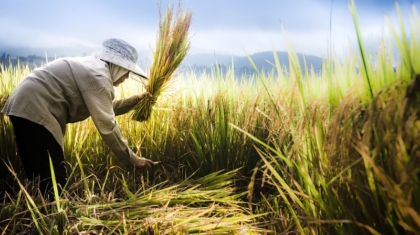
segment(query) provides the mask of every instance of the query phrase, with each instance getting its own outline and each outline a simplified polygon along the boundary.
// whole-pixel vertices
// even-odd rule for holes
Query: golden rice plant
[[[132,119],[138,121],[143,121],[148,120],[152,111],[152,107],[159,95],[167,88],[172,76],[185,57],[190,47],[190,42],[188,38],[188,33],[192,17],[192,12],[190,11],[185,12],[179,7],[175,16],[174,13],[173,7],[169,6],[164,16],[160,15],[159,29],[157,37],[153,59],[150,70],[148,83],[145,86],[145,90],[150,93],[153,97],[147,97],[139,102],[133,110],[132,115]]]
[[[3,94],[0,94],[0,110],[3,109],[4,105],[5,105],[7,100],[9,96],[9,94],[7,93]]]

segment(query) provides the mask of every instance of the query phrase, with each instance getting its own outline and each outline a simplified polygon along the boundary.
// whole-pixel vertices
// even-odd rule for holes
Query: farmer
[[[150,160],[136,155],[129,147],[127,141],[122,135],[114,116],[127,113],[143,98],[151,95],[147,92],[132,96],[125,99],[114,100],[114,86],[118,86],[128,78],[130,73],[148,79],[143,71],[137,64],[138,55],[135,48],[121,39],[112,38],[104,41],[100,52],[94,52],[91,56],[66,58],[57,59],[35,70],[24,79],[20,83],[9,97],[2,111],[6,115],[8,115],[13,125],[18,152],[26,174],[29,179],[40,176],[40,188],[42,193],[51,195],[52,184],[49,157],[51,157],[57,183],[63,187],[66,182],[66,172],[64,163],[63,140],[65,133],[66,124],[81,121],[91,117],[102,138],[119,160],[127,166],[146,169],[156,164]]]

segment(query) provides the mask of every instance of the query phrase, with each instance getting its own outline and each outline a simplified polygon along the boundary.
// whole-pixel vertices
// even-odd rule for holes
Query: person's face
[[[129,72],[128,72],[120,78],[115,82],[112,84],[116,87],[117,87],[126,80],[129,76]]]

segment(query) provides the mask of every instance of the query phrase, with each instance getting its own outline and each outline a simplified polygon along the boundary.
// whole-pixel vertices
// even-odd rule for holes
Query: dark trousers
[[[40,176],[40,189],[43,195],[53,196],[49,157],[51,157],[57,184],[59,184],[64,187],[66,180],[66,171],[64,163],[64,153],[62,148],[49,131],[43,126],[22,118],[14,116],[10,116],[10,119],[13,125],[18,152],[26,174],[30,180]],[[58,185],[59,190],[61,191]]]

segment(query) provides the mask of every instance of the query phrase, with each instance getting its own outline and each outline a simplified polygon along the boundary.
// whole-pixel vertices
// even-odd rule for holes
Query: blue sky
[[[191,27],[191,53],[209,52],[220,54],[245,55],[261,51],[287,50],[285,35],[293,44],[296,51],[310,55],[324,56],[328,51],[329,44],[339,53],[346,52],[355,39],[355,31],[347,0],[333,0],[332,6],[331,39],[330,43],[330,22],[331,0],[188,0],[181,0],[184,9],[193,10],[193,21]],[[110,37],[120,37],[133,45],[142,53],[150,52],[154,45],[159,18],[159,0],[130,1],[126,0],[75,0],[69,1],[47,0],[0,0],[0,21],[1,25],[0,44],[0,52],[13,48],[25,48],[29,51],[36,49],[52,54],[80,55],[84,52],[89,53],[99,48],[103,40]],[[355,0],[362,27],[363,37],[375,47],[382,32],[387,29],[387,24],[383,16],[387,15],[396,25],[396,9],[394,0]],[[398,0],[405,18],[410,14],[412,4],[419,9],[420,0]],[[168,4],[178,4],[179,0],[173,1],[161,0],[163,11]]]

